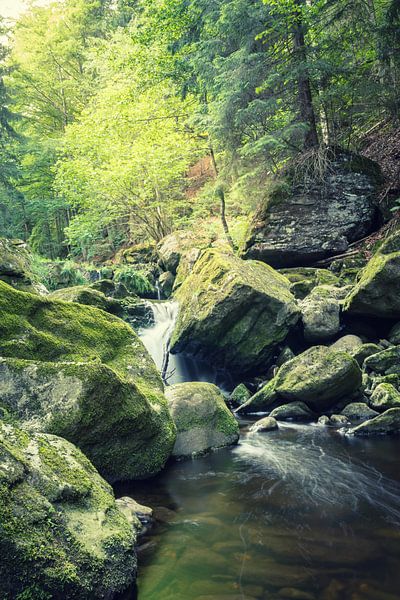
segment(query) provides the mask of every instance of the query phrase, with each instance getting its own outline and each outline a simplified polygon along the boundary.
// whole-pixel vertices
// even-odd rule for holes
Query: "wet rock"
[[[379,180],[381,181],[377,165],[356,155],[343,151],[329,154],[330,168],[323,181],[293,183],[295,176],[289,173],[287,177],[275,182],[266,199],[257,209],[244,250],[244,258],[261,260],[275,267],[292,267],[299,265],[311,264],[323,258],[346,251],[350,243],[362,238],[373,229],[377,213],[376,203]]]
[[[400,393],[394,386],[389,383],[381,383],[376,386],[371,395],[369,400],[369,404],[372,409],[376,410],[381,412],[391,408],[400,408]]]
[[[134,527],[139,530],[145,525],[151,524],[153,512],[151,508],[140,504],[133,499],[129,497],[122,497],[116,500],[116,502],[119,510],[124,514],[128,521]]]
[[[104,481],[83,454],[70,443],[56,436],[44,434],[30,434],[0,422],[0,478],[1,482],[0,511],[2,523],[0,545],[0,598],[26,597],[27,581],[35,583],[33,598],[57,598],[61,596],[67,600],[99,600],[112,597],[132,582],[136,572],[136,560],[134,548],[136,536],[136,522],[129,523],[116,504],[111,487]]]
[[[249,389],[242,383],[235,387],[235,388],[230,395],[229,399],[233,406],[239,406],[243,404],[249,400],[252,395]]]
[[[396,236],[392,236],[381,247],[361,273],[360,279],[345,301],[345,307],[347,311],[355,314],[372,315],[377,317],[392,318],[400,317],[400,248],[394,251],[389,242]]]
[[[299,317],[299,311],[294,298],[290,292],[288,280],[267,265],[253,261],[244,261],[230,254],[224,254],[214,250],[207,250],[201,255],[192,272],[176,293],[180,308],[176,327],[171,340],[171,348],[173,352],[185,351],[194,354],[199,353],[207,357],[208,361],[218,365],[225,366],[237,374],[253,371],[264,367],[272,357],[277,344],[283,341],[291,327],[296,323]]]
[[[360,366],[362,366],[366,358],[380,352],[383,348],[373,343],[366,343],[358,346],[353,349],[350,349],[350,353]]]
[[[311,411],[307,405],[302,402],[298,401],[287,404],[282,405],[274,409],[270,414],[269,418],[273,418],[277,420],[306,421],[311,421],[315,419],[316,415]]]
[[[396,346],[381,351],[366,358],[363,365],[365,369],[369,370],[382,375],[392,374],[396,374],[400,375],[400,346]]]
[[[330,420],[328,416],[327,415],[323,415],[318,418],[318,425],[323,426],[327,426],[330,424]]]
[[[276,419],[272,416],[268,416],[262,419],[261,419],[255,423],[250,427],[250,431],[253,432],[264,432],[278,429],[278,424]]]
[[[236,420],[225,404],[224,398],[218,388],[214,384],[196,382],[177,384],[166,388],[166,395],[169,405],[171,414],[177,428],[177,437],[172,455],[178,457],[198,455],[211,450],[236,443],[239,438],[239,427]]]
[[[400,434],[400,408],[391,408],[378,416],[361,424],[347,432],[350,435],[362,436],[367,435],[385,435]]]
[[[349,403],[342,411],[341,414],[351,421],[364,421],[373,418],[379,414],[379,413],[369,407],[366,403],[360,402]]]
[[[335,336],[340,330],[340,304],[336,293],[338,289],[331,286],[317,286],[300,304],[304,329],[304,334],[307,341],[314,342],[328,340]]]
[[[340,338],[335,342],[331,346],[332,349],[339,350],[346,352],[352,355],[359,350],[363,344],[362,339],[355,335],[350,334]]]
[[[302,353],[281,367],[274,381],[275,391],[279,397],[289,400],[305,402],[312,410],[319,414],[336,403],[341,398],[352,393],[358,389],[362,382],[361,370],[355,360],[347,353],[323,346],[316,346]]]

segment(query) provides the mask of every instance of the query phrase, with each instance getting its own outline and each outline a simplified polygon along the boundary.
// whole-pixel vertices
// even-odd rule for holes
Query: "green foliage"
[[[117,283],[123,283],[130,292],[135,293],[139,295],[149,293],[154,291],[154,287],[149,281],[145,273],[139,271],[134,267],[127,265],[120,265],[115,269],[114,276],[114,281]]]

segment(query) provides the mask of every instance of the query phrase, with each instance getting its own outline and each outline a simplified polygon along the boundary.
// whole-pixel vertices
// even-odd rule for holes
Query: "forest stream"
[[[240,420],[241,437],[238,445],[193,460],[170,462],[161,474],[150,480],[120,484],[116,490],[117,496],[129,495],[154,509],[156,524],[139,541],[139,566],[138,589],[124,595],[124,600],[235,600],[292,598],[302,600],[330,600],[349,599],[393,600],[400,597],[400,476],[398,468],[399,439],[385,437],[363,440],[347,437],[344,432],[315,425],[282,424],[278,431],[263,433],[249,433],[250,418]],[[152,303],[156,323],[139,334],[159,368],[173,383],[191,380],[214,381],[223,388],[227,383],[223,376],[183,356],[165,356],[176,316],[176,305],[172,302]]]

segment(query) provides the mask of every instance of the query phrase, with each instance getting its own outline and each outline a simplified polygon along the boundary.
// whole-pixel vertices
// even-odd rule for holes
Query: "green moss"
[[[65,440],[47,435],[30,435],[0,422],[0,451],[3,469],[0,473],[0,551],[2,558],[0,565],[0,595],[4,600],[37,598],[99,600],[124,588],[130,583],[135,573],[134,534],[129,523],[117,508],[111,489],[82,454]]]
[[[117,300],[107,297],[102,292],[87,286],[74,286],[76,287],[65,288],[55,291],[48,297],[53,300],[59,300],[69,302],[74,302],[95,307],[115,315],[122,316],[124,311],[122,304]]]
[[[174,428],[163,393],[163,385],[155,366],[137,336],[126,323],[98,309],[77,304],[45,299],[19,292],[0,282],[0,355],[17,360],[8,362],[8,375],[11,387],[3,390],[1,406],[24,422],[26,427],[43,430],[62,435],[82,447],[104,476],[111,480],[141,477],[154,474],[162,468],[171,452],[175,437]],[[24,371],[24,376],[13,377],[12,372]],[[24,394],[17,392],[21,384]],[[29,404],[23,399],[30,397]]]

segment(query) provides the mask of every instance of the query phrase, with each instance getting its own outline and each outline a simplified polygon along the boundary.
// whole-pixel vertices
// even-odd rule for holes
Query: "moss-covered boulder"
[[[67,302],[74,302],[95,307],[118,316],[122,316],[124,312],[123,306],[120,301],[107,296],[102,292],[91,287],[87,286],[75,286],[73,287],[60,289],[50,294],[50,299],[59,300]]]
[[[395,318],[400,317],[400,248],[397,242],[397,237],[392,236],[384,243],[362,271],[359,280],[345,301],[345,309],[351,313],[387,318]]]
[[[369,400],[369,404],[371,408],[377,411],[381,412],[387,410],[391,408],[400,408],[400,393],[394,386],[389,383],[381,383],[376,386],[371,395]]]
[[[379,414],[378,412],[370,408],[366,403],[362,402],[354,402],[348,404],[341,412],[341,414],[351,421],[363,421],[368,420],[373,418]]]
[[[276,377],[268,382],[259,390],[242,404],[239,407],[235,412],[248,413],[252,413],[260,411],[269,411],[276,403],[278,396],[275,389],[276,385]]]
[[[129,326],[119,319],[93,307],[47,299],[17,291],[0,281],[0,356],[3,356],[0,404],[5,411],[18,418],[26,428],[57,433],[83,447],[103,476],[112,481],[153,475],[163,467],[171,452],[175,439],[175,430],[163,392],[163,384],[154,364],[138,337]]]
[[[25,243],[20,240],[11,240],[0,237],[0,280],[5,282],[20,290],[43,295],[46,295],[48,292],[44,285],[40,283],[38,279],[32,272],[32,257],[27,248]]]
[[[347,353],[323,346],[316,346],[307,350],[282,366],[279,370],[274,381],[274,390],[279,397],[287,400],[304,402],[314,411],[319,414],[332,406],[342,398],[353,393],[362,385],[362,373],[356,361]]]
[[[283,421],[289,420],[290,421],[298,421],[309,422],[315,420],[316,416],[304,402],[291,402],[293,403],[284,404],[276,408],[271,412],[269,416],[276,419],[278,421],[282,420]]]
[[[109,298],[114,298],[119,300],[132,296],[129,292],[125,285],[121,282],[117,283],[109,279],[100,279],[94,282],[89,286],[90,288],[101,292]]]
[[[331,345],[331,349],[347,352],[352,355],[361,347],[363,343],[361,338],[357,336],[352,334],[348,334],[340,338]]]
[[[13,600],[21,598],[51,600],[92,600],[110,598],[127,587],[136,575],[136,559],[134,550],[136,522],[129,523],[116,504],[111,487],[102,479],[84,455],[70,443],[55,436],[44,434],[30,434],[0,421],[0,597],[4,600]]]
[[[285,338],[289,330],[298,320],[299,311],[294,298],[290,292],[288,280],[267,265],[254,261],[244,261],[230,254],[224,254],[214,250],[208,250],[201,255],[192,272],[179,289],[176,295],[180,308],[176,327],[171,340],[171,351],[199,352],[215,363],[240,373],[253,371],[265,366],[272,355],[276,345]]]
[[[378,416],[362,423],[356,427],[351,429],[347,433],[350,435],[360,436],[375,435],[396,435],[400,434],[400,408],[391,408]]]
[[[388,348],[377,353],[369,356],[365,359],[363,364],[365,369],[381,375],[396,374],[400,374],[400,346],[396,346],[394,347]]]
[[[166,388],[166,395],[172,416],[177,428],[177,437],[173,452],[176,457],[193,456],[236,443],[239,437],[239,427],[237,421],[227,407],[224,398],[219,390],[215,385],[207,383],[191,382],[174,385]]]
[[[314,342],[325,341],[334,337],[340,331],[340,314],[341,308],[339,300],[340,296],[340,289],[332,286],[317,286],[312,291],[300,304],[304,329],[304,334],[307,341]]]

